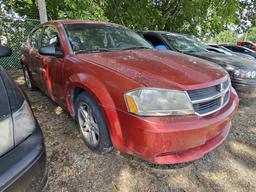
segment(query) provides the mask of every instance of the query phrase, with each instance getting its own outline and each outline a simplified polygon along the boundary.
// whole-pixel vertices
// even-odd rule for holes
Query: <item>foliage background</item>
[[[220,38],[221,35],[227,35],[227,32],[223,33],[223,31],[232,29],[236,33],[251,32],[255,30],[249,30],[250,27],[256,27],[256,0],[46,0],[48,15],[49,19],[85,19],[105,21],[115,22],[136,30],[145,30],[149,29],[156,30],[161,30],[185,33],[208,39],[213,38]],[[3,9],[7,12],[13,12],[17,13],[21,16],[29,18],[39,18],[37,9],[37,0],[0,0]],[[247,38],[251,38],[250,34]]]
[[[224,42],[235,42],[238,40],[248,40],[256,42],[256,0],[45,0],[47,8],[48,16],[49,20],[62,19],[83,19],[114,22],[128,27],[135,30],[161,30],[184,33],[197,36],[207,42],[212,42],[217,43]],[[14,55],[10,58],[0,59],[0,66],[7,62],[9,67],[18,66],[22,45],[31,29],[39,23],[38,0],[0,0],[0,35],[5,35],[8,39],[9,45],[13,50]]]

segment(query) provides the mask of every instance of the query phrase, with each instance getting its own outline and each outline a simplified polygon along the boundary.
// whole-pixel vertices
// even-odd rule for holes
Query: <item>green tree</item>
[[[256,27],[251,27],[253,28],[249,28],[248,31],[247,30],[245,37],[246,35],[246,40],[249,41],[255,42],[256,44]]]
[[[235,43],[237,41],[238,37],[237,33],[231,30],[226,30],[222,32],[221,32],[217,35],[216,35],[215,39],[215,43]]]
[[[99,21],[106,21],[108,20],[106,16],[105,18],[103,7],[105,6],[104,1],[100,1],[84,0],[63,0],[65,7],[65,9],[60,10],[59,13],[58,18],[78,19],[98,20]]]
[[[122,24],[133,29],[140,30],[150,29],[157,30],[162,30],[186,33],[201,36],[206,35],[213,36],[228,28],[231,25],[238,25],[240,21],[238,12],[249,7],[240,3],[241,0],[168,0],[53,0],[46,0],[46,3],[49,19],[87,19],[109,21]],[[22,16],[26,16],[30,18],[34,16],[38,17],[37,8],[37,0],[0,0],[8,11],[12,10]]]
[[[46,0],[46,4],[48,16],[50,20],[63,19],[81,19],[102,20],[106,20],[108,19],[104,16],[104,12],[102,8],[104,6],[104,1],[82,0]],[[25,16],[26,17],[35,19],[39,19],[38,6],[37,0],[24,0],[20,1],[14,0],[0,0],[1,4],[3,4],[5,10],[9,13],[13,12],[17,13],[21,16]]]
[[[239,17],[240,21],[241,21],[239,26],[238,29],[239,32],[245,32],[248,28],[249,27],[256,27],[256,0],[240,0],[240,8],[238,12]]]
[[[138,1],[134,0],[125,0],[121,1],[117,0],[108,0],[106,6],[105,13],[109,20],[118,23],[127,25],[129,27],[136,29],[153,29],[187,33],[197,35],[202,35],[208,33],[211,35],[218,33],[227,28],[228,25],[233,24],[239,24],[238,16],[235,14],[240,5],[238,0],[212,0],[210,1],[198,0],[142,0]]]

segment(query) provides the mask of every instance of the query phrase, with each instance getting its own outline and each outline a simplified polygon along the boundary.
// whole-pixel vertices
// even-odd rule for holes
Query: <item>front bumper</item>
[[[239,97],[244,98],[255,98],[256,96],[256,80],[249,80],[235,79],[237,80],[232,80],[232,85],[236,90],[239,96]]]
[[[24,141],[6,154],[0,158],[0,191],[41,191],[47,179],[46,162],[46,154],[43,137],[41,130],[37,125],[37,127],[33,134],[31,135]]]
[[[231,126],[231,116],[237,111],[238,105],[238,97],[236,93],[232,91],[230,100],[226,106],[216,113],[203,117],[193,115],[189,116],[163,117],[140,117],[123,112],[119,112],[119,119],[121,123],[123,137],[124,139],[124,146],[121,150],[127,153],[135,154],[145,160],[158,164],[172,164],[188,162],[202,158],[207,153],[215,148],[223,142],[229,133]]]

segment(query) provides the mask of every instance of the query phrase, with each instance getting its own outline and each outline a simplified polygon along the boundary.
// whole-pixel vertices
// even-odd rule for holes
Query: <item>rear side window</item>
[[[232,51],[238,52],[239,51],[235,48],[237,47],[231,46],[224,46],[227,48],[231,50]]]
[[[232,51],[233,50],[237,52],[244,52],[246,50],[240,47],[232,47]]]
[[[162,40],[160,38],[154,35],[146,34],[143,35],[146,40],[148,41],[155,47],[159,45],[165,45],[164,41],[163,43]]]
[[[253,49],[253,45],[246,43],[248,44],[244,44],[243,46],[249,48],[249,49]]]
[[[58,50],[61,50],[61,46],[60,41],[59,39],[57,30],[53,27],[51,26],[47,26],[46,28],[45,26],[42,36],[42,40],[41,45],[42,47],[47,46],[56,46],[54,47]]]
[[[40,28],[39,28],[30,35],[30,45],[36,49],[39,49],[40,48],[41,36],[42,29]]]

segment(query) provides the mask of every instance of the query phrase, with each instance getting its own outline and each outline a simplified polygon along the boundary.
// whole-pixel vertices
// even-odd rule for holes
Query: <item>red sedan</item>
[[[123,152],[136,155],[148,161],[159,164],[171,164],[192,161],[200,158],[223,142],[231,129],[231,117],[236,112],[238,105],[238,97],[231,85],[228,74],[221,68],[210,62],[178,53],[153,49],[151,45],[133,31],[117,24],[86,21],[52,21],[36,27],[32,32],[28,40],[21,60],[27,85],[31,90],[38,88],[45,93],[54,101],[67,110],[73,118],[77,120],[81,133],[86,144],[91,150],[101,153],[109,151],[114,147]]]

